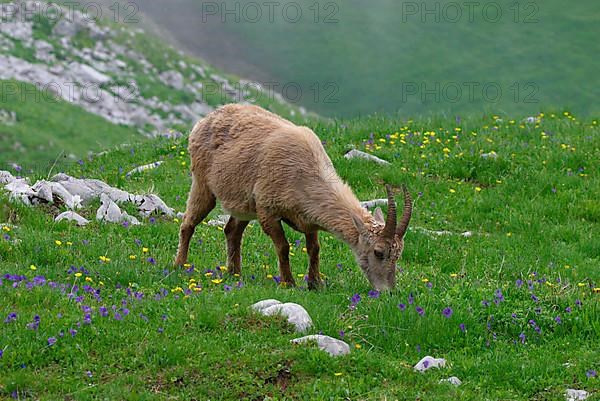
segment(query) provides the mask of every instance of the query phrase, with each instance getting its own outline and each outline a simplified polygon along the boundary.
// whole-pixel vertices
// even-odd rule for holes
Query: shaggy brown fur
[[[227,105],[211,113],[195,125],[189,139],[189,150],[191,157],[193,181],[186,212],[181,228],[179,249],[176,264],[181,265],[187,262],[189,243],[195,228],[214,207],[217,198],[231,217],[225,228],[228,247],[228,265],[233,274],[241,272],[241,256],[240,251],[242,234],[249,220],[257,219],[276,246],[282,282],[295,285],[289,264],[289,245],[282,228],[281,220],[306,235],[310,264],[308,277],[309,287],[314,288],[320,284],[318,230],[330,231],[351,246],[361,267],[374,287],[380,289],[393,287],[395,283],[395,263],[402,250],[404,232],[395,234],[395,208],[390,235],[383,235],[384,224],[380,210],[374,217],[362,207],[352,191],[338,176],[318,137],[308,128],[298,126],[257,106],[243,105]]]

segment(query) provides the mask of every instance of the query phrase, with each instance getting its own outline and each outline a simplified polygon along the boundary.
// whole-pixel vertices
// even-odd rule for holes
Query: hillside
[[[363,200],[384,197],[383,182],[406,183],[415,197],[415,210],[398,274],[398,288],[388,293],[372,292],[347,247],[328,234],[321,234],[321,264],[327,287],[318,292],[278,287],[275,248],[256,223],[251,224],[244,237],[242,277],[227,275],[224,235],[220,226],[200,225],[191,245],[191,265],[181,270],[172,267],[180,221],[158,215],[142,219],[142,226],[95,223],[96,202],[79,211],[93,222],[85,228],[52,219],[65,208],[59,205],[26,207],[0,193],[0,317],[0,398],[53,400],[290,399],[564,400],[565,389],[587,390],[595,400],[599,395],[597,345],[600,339],[599,206],[596,194],[600,192],[599,122],[550,112],[527,120],[500,118],[398,120],[376,117],[333,123],[309,123],[322,140],[337,170]],[[153,139],[91,157],[64,170],[72,176],[96,178],[133,193],[154,192],[177,211],[182,211],[190,182],[185,137]],[[314,330],[349,342],[351,354],[333,359],[313,346],[291,346],[289,341],[298,336],[282,319],[260,317],[248,310],[250,305],[267,297],[302,304],[313,318]],[[292,268],[301,283],[308,263],[303,236],[288,230]],[[391,161],[389,168],[342,157],[351,146]],[[426,354],[447,359],[447,367],[418,374],[411,367]],[[125,171],[160,160],[160,167],[127,177]],[[457,387],[439,381],[455,375],[464,383]]]
[[[202,61],[188,56],[134,25],[108,18],[94,19],[73,8],[48,8],[47,3],[36,1],[18,3],[3,1],[0,5],[0,86],[3,92],[0,107],[0,167],[5,169],[19,166],[28,171],[48,171],[53,164],[75,162],[86,157],[89,153],[127,142],[140,141],[154,136],[167,134],[171,130],[189,131],[193,123],[218,105],[234,102],[249,102],[261,105],[289,117],[303,118],[303,110],[283,102],[277,94],[266,91],[257,84],[224,74]]]
[[[417,115],[446,113],[450,117],[501,111],[511,114],[534,114],[547,107],[564,107],[578,115],[597,116],[600,111],[600,69],[598,31],[600,12],[596,0],[580,0],[567,6],[561,0],[527,1],[501,0],[469,3],[450,0],[399,1],[387,0],[368,2],[358,0],[310,1],[284,1],[271,4],[245,0],[230,4],[189,0],[171,0],[167,2],[149,1],[139,2],[140,9],[173,35],[184,48],[240,75],[289,87],[289,97],[308,108],[323,115],[349,117],[377,112],[398,113],[405,118]],[[303,95],[298,99],[296,85],[301,88]]]

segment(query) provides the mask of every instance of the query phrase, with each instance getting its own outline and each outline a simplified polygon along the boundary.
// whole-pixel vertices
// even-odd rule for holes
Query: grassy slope
[[[50,93],[38,91],[33,85],[27,85],[14,81],[1,81],[0,83],[17,90],[4,95],[6,102],[1,105],[2,109],[17,112],[17,123],[13,125],[0,125],[0,151],[1,169],[7,168],[4,163],[13,162],[23,166],[27,170],[31,169],[46,173],[55,160],[63,164],[70,152],[82,158],[91,150],[103,149],[123,142],[140,141],[144,138],[133,128],[115,125],[104,119],[62,100],[52,99]],[[24,151],[15,151],[12,146],[18,142],[23,145]]]
[[[80,159],[92,151],[98,151],[133,140],[140,141],[145,140],[135,127],[117,126],[74,105],[53,99],[48,91],[37,91],[30,85],[0,80],[0,86],[11,90],[3,93],[0,109],[17,112],[17,125],[7,125],[0,122],[0,169],[6,169],[11,162],[22,165],[25,169],[43,173],[58,159],[65,155],[73,154]],[[226,94],[216,89],[210,75],[215,74],[225,77],[232,83],[237,82],[239,78],[222,72],[196,58],[184,55],[153,35],[135,31],[136,25],[119,23],[107,19],[98,21],[100,25],[110,26],[114,36],[113,41],[144,56],[160,73],[169,70],[179,70],[189,82],[193,64],[206,70],[207,77],[197,79],[210,89],[200,93],[191,93],[174,89],[166,85],[156,76],[146,74],[138,60],[122,56],[140,90],[140,96],[147,98],[156,97],[162,101],[174,104],[190,104],[197,98],[214,107],[233,101]],[[57,59],[62,61],[81,60],[61,47],[59,42],[51,33],[55,22],[39,15],[34,18],[33,37],[50,42],[55,46]],[[283,104],[268,96],[254,94],[255,103],[287,117],[299,115],[298,108],[287,104]],[[15,47],[8,53],[36,64],[34,50],[26,47],[19,41],[14,41]],[[73,38],[73,44],[77,49],[92,48],[97,43],[83,30]],[[189,125],[171,127],[185,132],[191,129],[192,121]],[[125,83],[115,79],[113,83],[129,89],[129,79]],[[188,66],[184,69],[178,65],[183,60]],[[12,146],[17,142],[23,145],[17,149]],[[163,111],[155,111],[165,117]],[[10,0],[0,0],[1,4]]]
[[[278,288],[271,277],[278,274],[273,246],[255,223],[245,233],[243,277],[220,280],[215,268],[226,260],[222,230],[201,224],[192,244],[193,273],[170,267],[177,243],[178,222],[161,219],[137,228],[93,223],[85,229],[51,221],[56,209],[30,209],[1,200],[0,217],[7,237],[0,240],[0,273],[45,277],[60,287],[15,285],[5,278],[0,290],[0,319],[15,311],[19,316],[13,323],[0,323],[0,398],[15,392],[22,398],[91,400],[96,399],[156,400],[177,399],[262,399],[267,395],[280,399],[361,399],[562,400],[565,388],[582,388],[600,396],[598,378],[586,378],[586,370],[599,370],[600,306],[592,289],[599,286],[600,207],[596,195],[600,190],[600,138],[596,122],[580,122],[570,116],[548,114],[535,126],[491,119],[402,121],[377,117],[327,125],[313,124],[340,174],[351,184],[361,199],[383,196],[382,180],[407,183],[417,197],[413,227],[475,232],[472,238],[457,236],[430,237],[417,230],[409,231],[396,290],[371,300],[367,295],[369,288],[347,248],[328,234],[322,234],[322,269],[328,284],[322,292]],[[97,157],[71,168],[68,173],[98,178],[131,191],[155,191],[169,204],[182,211],[190,182],[185,141],[159,140]],[[270,297],[303,304],[314,319],[315,330],[337,337],[342,329],[353,350],[350,356],[332,359],[316,349],[288,345],[295,336],[281,320],[258,318],[248,311],[249,304]],[[373,152],[394,162],[387,169],[341,157],[351,143],[363,150],[371,132],[374,136]],[[417,375],[410,367],[426,354],[449,359],[449,368]],[[127,180],[119,171],[162,158],[166,162],[159,168]],[[296,274],[303,274],[308,261],[302,243],[293,249],[292,264]],[[439,379],[454,375],[464,381],[461,387],[438,384]],[[80,288],[86,284],[101,291],[99,302]],[[181,292],[196,281],[203,289],[188,296]],[[355,310],[349,310],[349,298],[357,292],[362,298]],[[398,309],[412,292],[416,302],[403,312]],[[91,324],[84,324],[83,305],[92,307]],[[26,329],[36,314],[41,318],[38,330]],[[499,158],[483,160],[479,154],[496,150]],[[496,305],[493,301],[499,288],[505,300]],[[119,321],[115,317],[125,306],[130,313]],[[143,299],[128,296],[128,290],[143,292]],[[84,297],[80,302],[67,296],[71,290]],[[441,315],[447,306],[455,311],[449,319]],[[109,317],[100,317],[100,306],[108,307]],[[541,329],[539,335],[527,321],[533,319]],[[414,311],[417,304],[426,310],[422,318]],[[290,243],[302,237],[289,230]],[[84,267],[79,278],[70,266]],[[57,344],[48,347],[48,337],[57,337]],[[526,282],[521,289],[514,284],[519,278]],[[166,297],[154,299],[165,288]],[[78,329],[72,338],[68,328]],[[83,211],[93,217],[93,209]]]
[[[150,2],[140,6],[190,48],[210,59],[212,54],[223,66],[233,65],[233,71],[247,71],[280,83],[298,82],[304,90],[301,104],[324,115],[354,116],[376,112],[401,112],[404,117],[418,114],[447,112],[451,115],[502,109],[509,113],[536,113],[541,107],[566,106],[578,113],[598,113],[598,60],[593,55],[599,52],[596,29],[600,16],[595,0],[580,1],[566,10],[562,1],[526,2],[504,0],[471,4],[474,10],[473,23],[469,19],[469,3],[432,0],[415,2],[379,1],[375,4],[356,0],[317,3],[312,1],[284,2],[275,8],[274,23],[269,20],[268,7],[262,6],[263,15],[257,23],[247,22],[255,16],[255,8],[246,8],[253,0],[240,0],[237,4],[242,11],[239,23],[234,22],[235,15],[226,15],[227,24],[221,22],[221,14],[211,17],[204,4],[190,0],[173,0],[169,6]],[[403,98],[403,83],[426,84],[427,91],[456,82],[462,90],[462,96],[457,103],[447,100],[455,96],[454,86],[448,86],[448,97],[436,102],[431,94],[421,103],[421,92]],[[300,22],[290,24],[283,16],[284,4],[300,4],[303,13]],[[482,92],[483,85],[497,83],[502,89],[501,100],[496,103],[485,101]],[[329,82],[337,84],[339,91],[334,97],[338,102],[325,102],[330,91],[323,86]],[[470,101],[468,88],[464,83],[479,82],[474,101]],[[214,37],[222,38],[219,43],[229,51],[224,58],[222,48],[210,45]],[[208,23],[194,25],[191,21],[201,19],[203,9],[208,16]],[[320,99],[315,102],[312,88],[317,83],[321,86]],[[458,5],[463,12],[459,22],[453,23]],[[423,23],[420,10],[439,10],[426,16]],[[497,7],[503,15],[498,22],[493,23]],[[293,20],[296,8],[291,7],[287,15]],[[516,102],[514,83],[521,85]],[[314,5],[321,10],[315,24]],[[534,82],[537,92],[525,84]],[[328,16],[338,22],[324,23]],[[417,8],[416,16],[406,11]],[[179,20],[190,21],[186,24],[177,24]],[[337,12],[330,4],[337,3]]]

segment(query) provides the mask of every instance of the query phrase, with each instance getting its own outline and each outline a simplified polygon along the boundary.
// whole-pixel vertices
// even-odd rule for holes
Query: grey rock
[[[291,340],[292,343],[297,344],[309,342],[316,342],[320,350],[327,352],[330,356],[336,356],[345,355],[350,353],[350,346],[343,341],[324,335],[311,335]]]
[[[166,71],[160,74],[159,76],[162,82],[171,87],[180,90],[184,89],[184,79],[183,75],[179,72],[174,70],[169,70],[171,71]]]
[[[1,185],[5,185],[10,183],[16,180],[16,178],[9,172],[0,170],[0,183]]]
[[[78,226],[84,226],[88,224],[89,224],[89,220],[86,219],[75,212],[71,211],[68,211],[61,214],[55,218],[55,221],[58,222],[65,220],[70,221],[74,221],[76,222]]]
[[[498,154],[496,152],[492,151],[492,152],[481,154],[481,158],[486,159],[496,159],[498,158]]]
[[[51,44],[45,41],[41,40],[34,41],[35,55],[36,59],[47,63],[55,61],[55,58],[53,54],[54,48]]]
[[[585,400],[589,397],[589,393],[585,390],[567,389],[565,393],[565,394],[567,401],[581,401]]]
[[[361,206],[364,208],[370,209],[377,206],[387,206],[389,200],[385,199],[376,199],[374,200],[361,202]]]
[[[268,299],[266,300],[260,301],[252,305],[251,308],[258,312],[261,312],[267,308],[271,306],[281,304],[281,302],[275,299]]]
[[[458,378],[455,376],[450,377],[445,379],[441,379],[440,382],[441,383],[447,383],[451,384],[455,386],[460,386],[462,383],[462,381]]]
[[[3,33],[13,39],[21,41],[28,47],[32,44],[33,27],[33,23],[28,21],[17,20],[10,22],[0,22],[0,33]]]
[[[391,163],[387,161],[370,154],[354,149],[345,154],[344,157],[347,159],[353,159],[357,158],[375,162],[375,163],[383,165],[388,165]]]
[[[128,222],[134,225],[139,225],[140,223],[136,218],[127,214],[127,212],[122,211],[116,203],[106,194],[101,194],[101,205],[97,212],[96,217],[97,221],[103,221],[111,223],[117,223]]]
[[[420,360],[414,367],[415,371],[423,372],[432,368],[442,368],[446,366],[446,360],[442,358],[434,358],[430,356],[426,356]]]
[[[130,171],[126,174],[128,176],[142,172],[149,170],[154,169],[158,167],[164,163],[163,161],[159,161],[145,165],[140,166]]]
[[[0,124],[11,126],[15,125],[17,120],[17,116],[16,112],[2,109],[0,109]]]
[[[77,62],[74,62],[69,65],[69,69],[72,76],[78,83],[85,84],[105,84],[111,81],[112,78],[98,71],[92,67],[86,64],[82,64]]]
[[[266,316],[281,315],[287,319],[289,323],[295,326],[297,332],[304,332],[312,326],[312,320],[306,310],[300,305],[293,303],[286,303],[282,304],[276,304],[262,310],[261,313]]]

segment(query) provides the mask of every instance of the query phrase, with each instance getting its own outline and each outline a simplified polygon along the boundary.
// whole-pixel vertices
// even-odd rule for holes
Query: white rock
[[[414,370],[421,372],[425,371],[432,368],[443,368],[446,364],[446,360],[442,358],[434,358],[430,356],[425,356],[414,366]]]
[[[158,167],[162,164],[163,164],[163,161],[158,161],[150,164],[144,165],[143,165],[134,169],[127,173],[127,176],[141,172],[157,168]]]
[[[498,158],[498,154],[496,152],[492,151],[492,152],[481,154],[481,158],[488,159],[496,159]]]
[[[74,221],[80,226],[84,226],[90,223],[89,222],[89,221],[75,212],[71,211],[68,211],[61,214],[55,218],[56,223],[57,222],[65,220],[70,221]]]
[[[352,159],[356,158],[368,160],[383,165],[388,165],[391,163],[387,161],[373,155],[354,149],[345,154],[344,157],[347,159]]]
[[[252,305],[251,308],[258,312],[262,312],[265,309],[269,307],[274,305],[281,304],[281,302],[275,299],[269,299],[261,301],[260,301]]]
[[[230,215],[218,215],[215,219],[211,219],[206,223],[210,226],[218,226],[222,227],[226,225],[230,217]]]
[[[571,389],[567,389],[565,394],[567,401],[581,401],[585,400],[589,397],[589,393],[587,391],[581,390]]]
[[[3,109],[0,109],[0,124],[11,126],[15,125],[17,120],[17,117],[16,112],[12,111],[8,111]]]
[[[297,332],[304,332],[312,326],[312,320],[306,310],[300,305],[293,303],[285,303],[283,304],[276,304],[262,310],[261,312],[263,315],[270,316],[279,314],[287,318],[288,322],[296,327]]]
[[[0,171],[0,184],[4,185],[8,184],[12,182],[17,179],[9,172],[7,171]]]
[[[374,200],[361,202],[361,206],[364,208],[370,209],[377,206],[387,206],[389,200],[385,199],[376,199]]]
[[[291,340],[291,342],[296,344],[308,342],[316,342],[319,348],[332,356],[336,356],[345,355],[350,353],[350,346],[343,341],[324,335],[311,335]]]
[[[184,87],[184,78],[182,74],[177,71],[172,70],[163,72],[159,76],[162,82],[175,89],[182,90]]]
[[[89,65],[76,62],[74,62],[69,65],[69,69],[72,76],[78,83],[85,84],[104,84],[109,82],[113,79],[111,77],[100,72],[95,69]]]
[[[103,221],[113,223],[117,223],[128,222],[134,225],[139,225],[140,223],[136,218],[127,214],[127,212],[122,212],[116,203],[106,194],[101,194],[101,205],[97,212],[96,217],[98,221]]]
[[[454,376],[444,379],[442,379],[441,378],[440,383],[448,383],[456,386],[460,386],[462,383],[462,381],[458,378],[455,376]]]

